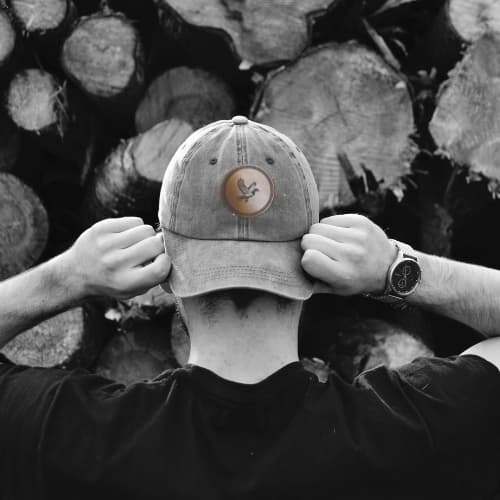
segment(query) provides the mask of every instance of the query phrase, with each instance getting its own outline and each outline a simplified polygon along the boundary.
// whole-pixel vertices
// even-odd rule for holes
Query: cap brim
[[[169,284],[174,294],[182,298],[199,295],[219,290],[239,288],[261,290],[292,299],[303,300],[310,298],[313,292],[313,283],[303,271],[300,263],[302,254],[300,240],[281,242],[265,242],[233,240],[206,240],[189,238],[164,230],[166,250],[172,262],[172,269],[169,278]]]

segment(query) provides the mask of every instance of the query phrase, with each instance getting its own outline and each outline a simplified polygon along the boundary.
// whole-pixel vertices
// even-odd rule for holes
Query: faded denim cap
[[[255,289],[298,300],[305,300],[312,295],[313,283],[301,268],[301,238],[318,219],[318,192],[309,163],[301,151],[289,138],[270,127],[253,122],[242,116],[236,116],[231,120],[217,121],[195,132],[180,146],[167,167],[162,186],[159,209],[159,220],[163,231],[166,250],[173,264],[169,280],[172,291],[179,297],[194,296],[218,290],[238,288]]]

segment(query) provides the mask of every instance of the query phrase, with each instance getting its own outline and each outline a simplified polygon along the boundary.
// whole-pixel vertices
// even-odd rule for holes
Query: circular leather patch
[[[268,209],[273,201],[275,193],[273,183],[269,176],[260,168],[252,166],[242,166],[231,171],[226,175],[223,187],[223,197],[228,207],[235,213],[244,217],[253,217],[262,213]]]

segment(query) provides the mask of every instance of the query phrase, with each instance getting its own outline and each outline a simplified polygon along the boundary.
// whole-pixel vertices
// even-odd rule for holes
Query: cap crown
[[[170,231],[189,238],[215,240],[289,241],[301,238],[318,219],[318,197],[317,188],[308,161],[300,150],[289,138],[269,127],[250,121],[243,117],[236,117],[231,120],[215,122],[193,133],[182,145],[171,160],[166,171],[161,191],[159,217],[162,227]]]

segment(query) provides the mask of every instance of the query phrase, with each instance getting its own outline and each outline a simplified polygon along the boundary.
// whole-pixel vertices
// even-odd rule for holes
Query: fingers
[[[161,234],[155,232],[152,226],[142,224],[137,226],[130,228],[118,234],[113,235],[113,247],[124,249],[130,247],[142,241],[150,238],[155,236],[157,234]]]
[[[132,275],[133,280],[138,289],[142,289],[147,290],[157,285],[166,281],[170,272],[171,266],[170,260],[166,254],[162,253],[155,258],[153,262],[143,267],[139,267],[135,269]]]
[[[338,260],[345,251],[342,244],[330,239],[320,235],[316,234],[309,234],[304,235],[301,242],[301,246],[303,251],[311,250],[315,250],[320,252],[331,258],[329,259]]]
[[[338,242],[344,243],[353,241],[359,237],[359,233],[356,229],[340,227],[341,226],[335,226],[325,223],[318,223],[311,226],[310,230],[310,234],[315,234],[320,235]]]
[[[122,217],[120,218],[113,218],[107,219],[100,221],[94,225],[94,228],[100,232],[121,232],[144,224],[143,220],[139,217]]]
[[[334,288],[334,284],[338,281],[341,269],[341,267],[338,263],[319,251],[314,249],[307,249],[304,254],[301,261],[303,269],[312,277],[327,283]]]
[[[165,253],[162,234],[158,233],[153,236],[142,240],[137,243],[126,248],[120,251],[120,260],[123,265],[129,267],[135,267],[153,260],[161,254]]]
[[[327,224],[333,226],[341,227],[346,228],[356,228],[363,227],[369,220],[365,217],[358,214],[344,214],[340,215],[337,215],[325,218],[321,220],[321,224]]]

